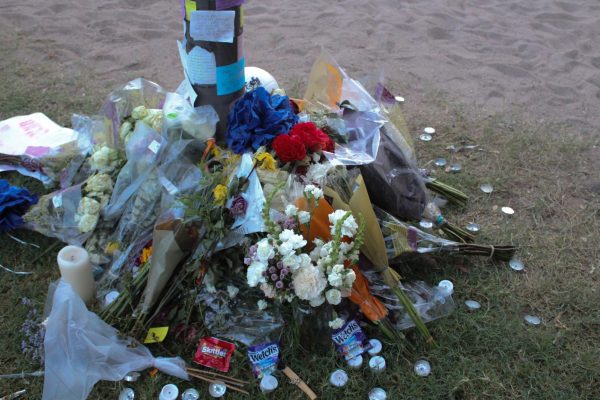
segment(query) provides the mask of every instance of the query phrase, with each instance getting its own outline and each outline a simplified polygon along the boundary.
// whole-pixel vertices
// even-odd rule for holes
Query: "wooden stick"
[[[189,374],[193,376],[200,376],[211,379],[218,380],[222,380],[228,383],[238,386],[244,386],[247,384],[244,382],[242,382],[231,380],[231,378],[214,376],[208,375],[201,373],[192,371],[188,371],[188,375]]]
[[[249,395],[249,392],[246,391],[218,380],[215,380],[200,376],[190,374],[190,376],[194,377],[194,378],[202,380],[211,383],[222,383],[228,388],[232,390],[240,392],[244,394]]]
[[[207,379],[214,381],[222,381],[222,382],[235,386],[242,387],[246,386],[244,384],[221,379],[220,378],[203,375],[194,373],[188,373],[190,376],[195,377],[199,377]]]
[[[245,384],[249,384],[250,382],[235,378],[234,378],[221,374],[211,371],[202,370],[194,368],[188,367],[187,370],[190,371],[202,374],[207,374],[237,382]]]
[[[286,376],[290,379],[292,383],[296,385],[312,400],[318,399],[316,395],[305,382],[301,379],[299,377],[292,369],[286,366],[283,371]]]

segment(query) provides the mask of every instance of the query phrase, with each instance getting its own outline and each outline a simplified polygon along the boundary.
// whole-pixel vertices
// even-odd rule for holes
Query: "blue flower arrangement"
[[[261,146],[270,144],[276,136],[288,133],[292,126],[298,122],[298,118],[294,112],[287,96],[271,95],[263,87],[259,87],[254,90],[248,92],[235,103],[228,117],[227,134],[227,146],[238,155],[248,151],[255,151]]]
[[[0,232],[13,230],[23,225],[22,215],[26,213],[30,206],[36,204],[38,201],[38,197],[30,193],[26,188],[22,188],[10,185],[6,180],[0,178]]]

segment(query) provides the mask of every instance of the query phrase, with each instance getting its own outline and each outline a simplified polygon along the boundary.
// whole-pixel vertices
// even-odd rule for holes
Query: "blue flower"
[[[9,184],[6,180],[0,179],[0,231],[7,231],[15,229],[23,225],[22,215],[26,213],[30,206],[37,203],[38,199],[36,195],[32,195],[27,189],[11,186]]]
[[[270,144],[275,137],[281,134],[287,134],[293,125],[297,124],[298,118],[291,107],[288,96],[270,95],[262,86],[247,93],[235,103],[228,117],[227,134],[227,146],[237,154],[255,150],[261,146]]]

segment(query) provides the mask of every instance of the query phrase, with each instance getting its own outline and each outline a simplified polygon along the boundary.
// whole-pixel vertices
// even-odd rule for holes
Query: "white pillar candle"
[[[94,298],[95,290],[95,285],[92,273],[91,265],[87,251],[81,247],[73,246],[66,246],[58,253],[57,260],[62,278],[71,285],[77,294],[81,297],[84,302],[88,303]]]

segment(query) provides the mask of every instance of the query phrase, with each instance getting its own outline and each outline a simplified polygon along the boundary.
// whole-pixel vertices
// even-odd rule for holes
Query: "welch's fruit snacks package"
[[[280,350],[277,342],[268,342],[266,343],[249,347],[247,351],[248,357],[250,361],[253,373],[255,377],[260,378],[264,375],[271,375],[277,368],[279,360],[279,354]]]
[[[332,339],[338,352],[347,360],[349,360],[365,352],[370,348],[369,341],[357,322],[354,320],[350,320],[339,329],[333,331],[332,335]]]

